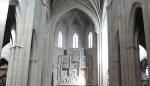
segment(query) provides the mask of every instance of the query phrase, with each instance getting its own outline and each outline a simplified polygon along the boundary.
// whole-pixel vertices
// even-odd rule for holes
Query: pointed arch
[[[131,9],[129,17],[129,27],[128,32],[130,32],[126,34],[130,35],[127,37],[130,38],[126,41],[133,41],[130,43],[128,43],[129,48],[131,45],[136,48],[134,49],[135,48],[128,50],[128,52],[132,51],[135,52],[129,55],[130,59],[129,59],[131,62],[130,62],[128,67],[130,68],[128,69],[133,69],[136,71],[132,71],[132,75],[130,72],[129,75],[130,76],[134,78],[132,82],[136,82],[138,84],[132,83],[132,85],[136,85],[140,86],[140,85],[144,86],[144,83],[140,81],[144,79],[145,80],[147,79],[145,78],[146,74],[145,71],[147,66],[149,65],[145,64],[146,59],[142,60],[144,55],[144,57],[145,57],[144,53],[143,52],[144,52],[147,53],[145,52],[146,48],[145,35],[145,31],[143,30],[145,30],[144,26],[143,13],[142,3],[140,2],[135,2],[134,4],[133,2]],[[132,65],[136,65],[134,67],[130,66]],[[143,51],[142,53],[141,50],[142,48],[143,50]],[[144,64],[146,66],[141,66]],[[141,59],[142,61],[139,60]],[[132,61],[130,60],[132,59]]]
[[[76,32],[73,36],[73,48],[78,48],[78,36]]]
[[[62,48],[62,40],[63,42],[62,32],[60,30],[58,33],[58,47],[61,48]]]
[[[88,39],[88,48],[92,48],[93,46],[93,33],[91,32],[89,32]]]

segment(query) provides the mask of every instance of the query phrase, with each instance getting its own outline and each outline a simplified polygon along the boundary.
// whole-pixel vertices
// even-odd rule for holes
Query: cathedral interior
[[[150,17],[150,0],[0,0],[0,86],[150,86]]]

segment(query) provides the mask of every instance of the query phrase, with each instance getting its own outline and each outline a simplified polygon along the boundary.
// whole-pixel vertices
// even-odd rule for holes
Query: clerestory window
[[[60,30],[58,33],[58,47],[61,48],[62,48],[62,40],[63,42],[62,36],[62,32]]]
[[[73,36],[73,48],[78,48],[78,36],[76,32]]]
[[[91,31],[88,36],[88,47],[91,48],[93,47],[93,35]]]

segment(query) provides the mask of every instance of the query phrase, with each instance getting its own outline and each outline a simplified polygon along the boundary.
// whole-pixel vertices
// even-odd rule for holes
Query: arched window
[[[62,40],[63,42],[62,36],[62,32],[60,30],[58,33],[58,47],[61,48],[62,48]]]
[[[91,31],[88,36],[88,47],[91,48],[93,47],[93,36]]]
[[[76,32],[73,36],[73,48],[78,48],[78,36]]]

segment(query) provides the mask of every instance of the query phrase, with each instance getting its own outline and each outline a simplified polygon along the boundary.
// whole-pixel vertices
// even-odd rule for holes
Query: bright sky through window
[[[78,48],[78,36],[76,32],[73,36],[73,48]]]
[[[58,47],[61,48],[62,48],[62,40],[63,42],[62,37],[62,33],[63,32],[59,31],[58,36]]]
[[[93,47],[93,36],[91,31],[88,36],[88,47],[91,48]]]
[[[147,57],[147,53],[143,46],[139,45],[139,48],[140,60],[142,60]]]

